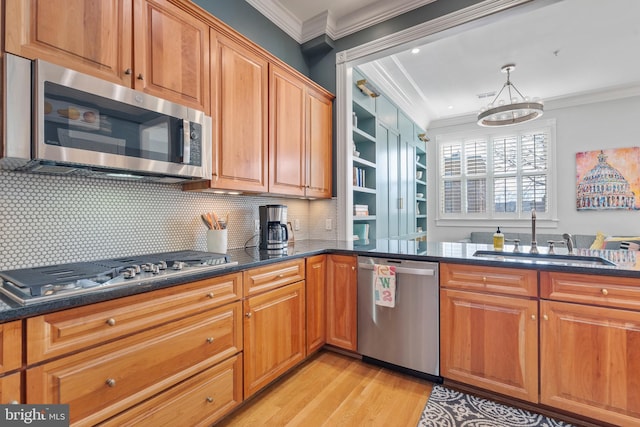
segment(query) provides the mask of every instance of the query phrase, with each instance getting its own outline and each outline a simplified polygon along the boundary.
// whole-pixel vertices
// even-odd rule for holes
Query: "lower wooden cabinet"
[[[305,281],[299,281],[288,285],[256,295],[244,300],[244,398],[249,397],[304,359],[306,355],[305,334]]]
[[[306,327],[307,355],[321,348],[326,343],[326,305],[325,301],[326,289],[325,285],[326,281],[327,262],[326,255],[318,255],[306,259]]]
[[[26,403],[68,403],[70,407],[70,422],[75,425],[94,425],[168,388],[237,353],[242,350],[241,311],[242,307],[240,301],[174,321],[169,324],[58,359],[28,368],[26,378]]]
[[[640,426],[640,315],[640,279],[632,278],[540,271],[540,293],[542,299],[540,305],[540,363],[541,403],[616,425]]]
[[[204,371],[168,390],[144,402],[139,405],[100,424],[102,426],[124,427],[193,426],[208,426],[240,404],[242,400],[242,354],[238,354]]]
[[[443,377],[532,402],[538,403],[538,301],[532,300],[463,291],[442,289],[440,299],[441,321],[441,373]]]
[[[22,403],[21,392],[21,384],[22,386],[21,373],[17,372],[1,377],[0,378],[0,404]]]
[[[6,372],[19,369],[22,365],[22,321],[18,320],[6,323],[0,325],[0,374]]]
[[[327,284],[326,293],[327,309],[326,317],[327,321],[326,342],[337,347],[351,351],[357,351],[357,257],[348,255],[332,255],[327,255]]]

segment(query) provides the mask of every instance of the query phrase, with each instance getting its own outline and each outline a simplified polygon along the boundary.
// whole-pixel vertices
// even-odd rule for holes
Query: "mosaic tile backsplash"
[[[268,204],[283,204],[288,206],[288,221],[299,220],[301,229],[294,232],[296,240],[317,239],[336,240],[336,200],[305,200],[269,197],[221,195],[205,193],[183,192],[180,185],[171,185],[67,176],[52,176],[0,171],[0,270],[23,268],[54,264],[176,250],[206,250],[206,228],[201,221],[200,214],[213,211],[223,216],[229,214],[228,235],[228,248],[239,248],[258,245],[258,238],[254,230],[254,221],[259,218],[258,206]],[[332,219],[334,229],[325,232],[325,219]]]

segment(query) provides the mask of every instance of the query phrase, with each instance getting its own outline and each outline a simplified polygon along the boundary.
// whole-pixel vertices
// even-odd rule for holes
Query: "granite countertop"
[[[534,260],[526,260],[515,262],[508,256],[513,248],[508,245],[504,249],[505,258],[480,258],[473,255],[476,251],[492,251],[492,245],[465,243],[443,242],[431,242],[415,240],[403,240],[383,239],[358,245],[353,242],[316,240],[299,241],[289,247],[286,254],[269,254],[254,247],[242,249],[229,249],[228,256],[239,264],[223,269],[164,279],[150,284],[125,286],[97,291],[65,299],[49,301],[23,306],[0,294],[0,323],[38,315],[60,310],[89,304],[164,288],[286,260],[326,253],[352,254],[369,256],[443,262],[452,262],[477,265],[498,266],[517,268],[640,278],[640,252],[578,249],[577,255],[604,258],[615,263],[615,265],[602,265],[586,266],[568,261],[562,264],[550,263],[546,259]],[[530,250],[526,245],[520,249],[525,255]],[[557,249],[557,255],[566,254],[566,249]],[[540,253],[546,253],[547,248],[540,248]]]

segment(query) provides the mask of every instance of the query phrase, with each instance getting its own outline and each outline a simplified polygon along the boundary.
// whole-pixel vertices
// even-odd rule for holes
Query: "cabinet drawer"
[[[441,287],[452,289],[470,290],[520,296],[527,296],[534,297],[538,295],[537,276],[537,271],[531,270],[456,264],[440,263],[440,283]]]
[[[247,296],[256,294],[288,284],[303,280],[305,279],[305,260],[302,258],[300,259],[269,265],[248,270],[244,272],[244,295]]]
[[[540,272],[541,297],[547,299],[629,309],[640,310],[640,279],[605,276],[550,272]]]
[[[27,364],[31,364],[96,345],[120,337],[135,333],[202,311],[233,301],[239,300],[242,296],[241,273],[237,273],[194,282],[179,286],[76,308],[27,319],[27,337],[29,344],[27,350]]]
[[[2,324],[0,324],[0,373],[7,372],[12,370],[19,369],[22,365],[22,321],[18,320]]]
[[[21,373],[17,372],[0,378],[0,404],[22,403],[21,392]]]
[[[26,396],[29,403],[70,403],[70,418],[72,423],[78,422],[82,425],[99,422],[161,391],[242,350],[241,303],[237,302],[170,323],[160,327],[38,366],[27,370]]]
[[[125,427],[130,426],[140,427],[175,426],[209,426],[242,402],[242,354],[237,355],[214,366],[157,396],[144,402],[137,406],[108,420],[99,426]]]

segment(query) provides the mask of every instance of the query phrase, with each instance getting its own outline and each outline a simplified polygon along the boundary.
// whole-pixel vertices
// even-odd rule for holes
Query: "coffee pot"
[[[287,206],[283,205],[267,205],[259,207],[260,225],[260,238],[259,249],[277,252],[282,252],[286,251],[288,243],[287,212]]]

